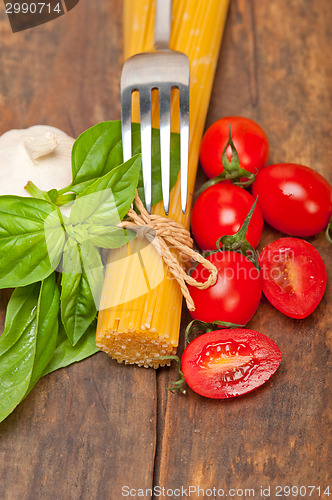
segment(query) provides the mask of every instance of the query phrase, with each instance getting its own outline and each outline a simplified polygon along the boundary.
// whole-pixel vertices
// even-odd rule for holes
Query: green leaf
[[[68,219],[64,219],[64,224],[69,235],[78,242],[81,243],[88,241],[94,245],[103,248],[117,248],[125,244],[135,237],[135,234],[116,227],[121,221],[127,213],[134,199],[141,165],[141,157],[137,155],[94,182],[89,186],[80,194],[72,205],[70,215]]]
[[[83,268],[87,278],[96,308],[99,309],[101,297],[104,281],[104,268],[99,251],[93,244],[87,241],[80,245],[82,264],[83,262]]]
[[[122,149],[121,121],[109,121],[100,123],[89,129],[79,136],[74,144],[72,152],[72,168],[73,180],[71,185],[60,191],[60,194],[70,190],[77,194],[82,192],[89,185],[97,179],[103,176],[121,164],[123,160]],[[159,129],[152,129],[152,204],[154,205],[162,200],[160,155],[160,134]],[[180,145],[179,134],[171,133],[171,170],[170,181],[171,189],[175,184],[177,179],[180,166]],[[140,131],[140,124],[132,123],[132,146],[133,156],[141,152]],[[140,197],[144,201],[143,180],[141,171],[138,187]]]
[[[59,292],[55,282],[55,275],[54,273],[41,283],[36,283],[14,291],[9,302],[3,334],[0,338],[0,421],[5,419],[28,393],[41,376],[54,354],[57,340],[58,328]],[[22,303],[19,314],[15,314],[15,305]]]
[[[88,186],[77,198],[73,204],[68,222],[74,225],[83,222],[89,224],[115,226],[125,217],[134,199],[140,171],[141,167],[141,159],[140,155],[136,155],[128,161],[122,164]]]
[[[65,331],[62,325],[60,326],[57,346],[53,357],[45,369],[43,375],[45,375],[76,362],[80,361],[98,352],[99,350],[96,346],[95,340],[96,332],[96,321],[94,321],[74,347],[72,345],[66,335]]]
[[[44,279],[51,274],[60,262],[65,236],[61,221],[61,214],[53,204],[45,200],[7,195],[0,197],[0,288],[10,288],[24,286]]]
[[[37,313],[37,334],[34,355],[34,363],[29,385],[28,392],[32,389],[35,384],[43,374],[45,368],[49,363],[55,351],[58,333],[58,318],[60,303],[60,293],[55,281],[55,272],[42,282],[40,292]]]
[[[137,236],[133,231],[127,231],[123,229],[119,228],[110,227],[109,225],[97,225],[91,224],[87,230],[88,238],[91,243],[97,247],[101,248],[110,249],[118,248],[124,245],[129,242]]]
[[[40,283],[36,283],[26,287],[16,288],[12,294],[7,306],[4,330],[0,338],[0,356],[2,356],[17,342],[22,334],[29,326],[35,318],[37,305],[36,302],[36,295],[38,296],[40,285]]]
[[[63,267],[61,283],[61,318],[67,335],[72,345],[76,344],[82,336],[96,316],[97,309],[92,290],[89,283],[89,279],[86,273],[85,266],[81,252],[81,245],[71,238],[69,238],[65,246],[63,257]],[[101,276],[101,282],[100,286],[102,286],[103,280]],[[95,252],[99,254],[98,250],[94,248]]]
[[[121,121],[109,121],[107,122],[102,122],[83,132],[74,143],[72,151],[72,190],[77,193],[82,191],[87,185],[91,181],[103,176],[123,162],[121,135]]]

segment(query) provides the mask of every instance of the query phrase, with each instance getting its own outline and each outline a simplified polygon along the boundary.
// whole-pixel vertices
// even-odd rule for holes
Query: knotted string
[[[146,238],[156,249],[163,259],[170,272],[175,278],[179,284],[189,310],[194,312],[195,308],[193,300],[190,295],[187,284],[201,289],[205,289],[215,284],[217,277],[217,269],[210,261],[206,259],[197,252],[193,250],[193,242],[189,232],[180,224],[171,219],[154,214],[149,214],[143,204],[136,190],[135,202],[136,206],[140,213],[138,215],[132,207],[128,212],[127,218],[118,225],[119,226],[129,230],[135,231],[139,238]],[[202,264],[210,273],[208,279],[204,282],[198,282],[186,273],[171,249],[176,249],[182,260],[194,260]]]

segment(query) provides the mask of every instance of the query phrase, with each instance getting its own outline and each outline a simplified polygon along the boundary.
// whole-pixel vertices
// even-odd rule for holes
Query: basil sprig
[[[140,197],[144,200],[140,150],[140,130],[138,124],[133,124],[133,158],[123,164],[120,121],[101,123],[84,132],[74,143],[72,154],[72,184],[59,191],[55,189],[45,192],[29,182],[26,187],[32,198],[13,196],[0,196],[0,288],[15,288],[8,304],[4,330],[0,337],[0,422],[4,419],[30,391],[41,376],[86,358],[98,351],[95,343],[96,317],[103,281],[104,269],[99,248],[118,248],[136,236],[117,227],[128,211],[138,188]],[[152,130],[152,200],[154,204],[162,200],[160,161],[159,131]],[[175,184],[179,170],[179,135],[171,134],[171,187]]]
[[[64,253],[63,266],[63,270],[61,280],[61,318],[66,333],[72,345],[75,346],[85,332],[96,316],[97,312],[96,302],[95,302],[82,256],[81,245],[70,238],[67,242]],[[100,281],[99,285],[101,288],[103,281],[103,268],[98,250],[95,249],[100,263],[101,275],[99,275]]]

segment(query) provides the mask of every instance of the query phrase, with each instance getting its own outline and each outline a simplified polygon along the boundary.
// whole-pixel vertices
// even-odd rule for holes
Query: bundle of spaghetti
[[[155,248],[145,240],[136,238],[126,245],[110,252],[107,263],[105,279],[99,313],[96,341],[97,346],[118,361],[143,366],[156,368],[169,362],[154,358],[175,353],[178,346],[182,303],[182,295],[178,284],[172,277]],[[190,127],[189,150],[189,207],[184,215],[181,210],[180,185],[179,179],[171,192],[169,217],[189,229],[191,198],[194,187],[199,155],[199,149],[210,98],[227,12],[229,0],[174,0],[173,4],[170,48],[187,54],[190,61]],[[124,51],[125,59],[137,53],[152,50],[153,46],[155,4],[154,0],[124,0]],[[171,100],[172,130],[177,132],[179,122],[178,95],[174,92]],[[158,126],[158,102],[153,99],[152,119],[154,126]],[[133,121],[139,121],[139,107],[134,95],[133,106]],[[165,216],[162,201],[153,208],[153,213]]]

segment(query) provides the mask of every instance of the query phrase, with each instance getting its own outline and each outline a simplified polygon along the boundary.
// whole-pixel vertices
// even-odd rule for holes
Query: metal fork
[[[189,131],[189,59],[185,54],[169,49],[172,0],[156,0],[155,31],[155,52],[140,53],[129,58],[124,65],[121,78],[121,112],[123,151],[124,161],[128,160],[132,155],[131,124],[131,96],[134,91],[139,91],[142,163],[145,203],[149,214],[151,209],[151,91],[158,88],[159,96],[160,139],[162,191],[165,214],[169,213],[170,173],[170,128],[171,114],[170,105],[171,91],[174,87],[179,89],[180,114],[180,160],[181,204],[182,210],[185,214],[187,203]]]

